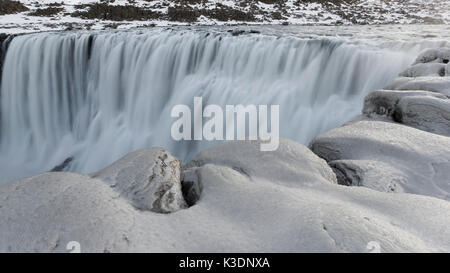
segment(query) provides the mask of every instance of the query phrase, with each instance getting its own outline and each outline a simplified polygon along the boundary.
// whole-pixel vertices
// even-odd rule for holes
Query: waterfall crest
[[[42,172],[48,171],[68,158],[73,158],[68,170],[87,173],[104,167],[131,151],[144,147],[159,146],[167,149],[180,158],[187,159],[203,148],[215,144],[206,141],[174,142],[170,135],[170,127],[174,119],[170,115],[171,108],[177,104],[193,105],[193,96],[203,96],[203,104],[216,104],[223,107],[228,104],[280,105],[280,135],[306,144],[315,136],[324,131],[338,126],[360,113],[363,98],[368,92],[383,87],[414,59],[418,49],[401,51],[388,48],[347,43],[335,40],[309,40],[285,37],[281,38],[257,34],[234,37],[226,33],[211,33],[204,31],[182,31],[153,30],[144,32],[72,33],[43,33],[16,37],[10,44],[5,60],[1,88],[0,183]]]

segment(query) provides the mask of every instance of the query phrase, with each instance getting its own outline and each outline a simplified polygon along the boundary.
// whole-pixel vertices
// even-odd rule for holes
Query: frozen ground
[[[127,182],[126,178],[117,177],[114,183],[120,187],[111,188],[101,178],[69,173],[50,173],[0,186],[0,231],[0,252],[67,252],[66,245],[72,241],[80,242],[82,252],[329,252],[368,252],[372,246],[379,246],[381,252],[448,252],[450,248],[450,229],[450,203],[444,200],[416,195],[383,193],[361,187],[348,187],[337,185],[335,175],[326,163],[302,145],[288,140],[282,140],[279,151],[271,153],[259,152],[259,143],[243,142],[234,142],[215,147],[201,153],[183,169],[184,174],[183,181],[196,183],[201,190],[200,200],[189,208],[168,214],[136,209],[135,203],[129,198],[128,191],[122,191],[120,185]],[[150,169],[138,174],[150,177],[150,183],[159,183],[159,180],[151,180],[153,173]],[[115,164],[117,171],[127,172],[128,164]],[[136,155],[154,157],[153,151],[148,150]],[[166,171],[179,171],[178,166],[167,166]]]
[[[192,25],[267,24],[331,25],[370,24],[447,24],[450,20],[449,1],[445,0],[389,0],[351,0],[317,1],[286,0],[236,1],[200,0],[186,1],[164,0],[146,1],[142,0],[132,1],[121,0],[111,1],[87,0],[66,0],[62,1],[48,0],[39,1],[29,0],[20,0],[24,7],[12,9],[0,8],[0,32],[7,33],[19,33],[52,30],[77,29],[104,29],[117,28],[126,29],[136,27],[179,25]]]

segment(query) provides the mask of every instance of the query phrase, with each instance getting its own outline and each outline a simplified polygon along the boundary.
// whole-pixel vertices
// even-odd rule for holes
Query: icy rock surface
[[[380,116],[385,116],[397,122],[423,130],[441,135],[450,136],[450,76],[449,71],[450,49],[446,48],[430,49],[420,54],[411,67],[400,73],[400,77],[390,84],[383,90],[373,92],[366,97],[364,105],[363,114],[369,117]]]
[[[335,176],[331,169],[327,166],[325,161],[319,158],[306,147],[303,145],[293,141],[285,139],[281,139],[280,146],[276,151],[270,152],[260,152],[260,141],[237,141],[230,144],[221,144],[201,152],[197,155],[187,164],[182,168],[187,169],[195,168],[210,164],[228,167],[251,179],[265,179],[279,182],[292,183],[302,183],[306,184],[311,183],[337,183]]]
[[[365,98],[362,121],[352,123],[319,136],[311,142],[312,149],[320,156],[326,159],[335,171],[340,184],[356,186],[366,186],[380,191],[397,192],[405,192],[428,195],[450,200],[450,158],[448,154],[450,150],[450,103],[449,98],[450,92],[450,79],[448,72],[448,64],[450,57],[450,49],[446,48],[425,50],[409,68],[383,90],[372,92]],[[376,121],[385,118],[385,121],[391,121],[416,128],[428,132],[435,133],[430,134],[399,125]],[[443,135],[447,137],[442,137],[433,134]]]
[[[418,90],[435,92],[450,96],[450,71],[449,73],[450,66],[449,62],[450,60],[450,48],[440,48],[436,49],[429,49],[422,52],[413,64],[398,76],[401,76],[384,88],[388,90]]]
[[[416,61],[388,86],[381,90],[375,91],[366,96],[361,116],[341,127],[322,134],[314,139],[310,144],[311,149],[318,155],[326,160],[336,173],[339,184],[350,186],[363,186],[384,192],[404,192],[431,196],[450,200],[450,77],[449,70],[450,48],[428,49],[420,54]]]
[[[426,131],[447,136],[450,136],[450,102],[447,96],[439,93],[424,91],[407,91],[385,90],[381,90],[370,93],[365,99],[363,113],[370,117],[377,116],[386,116],[394,121]]]
[[[117,251],[127,251],[126,236],[133,226],[135,209],[131,206],[107,185],[99,180],[93,179],[85,175],[58,172],[60,173],[48,173],[2,185],[0,192],[0,228],[1,232],[0,241],[0,252],[67,252],[66,245],[72,241],[82,242],[82,248],[93,252],[108,252],[108,248]]]
[[[383,121],[358,121],[330,131],[321,135],[311,142],[311,149],[318,155],[323,158],[335,169],[340,184],[348,185],[363,186],[386,192],[404,192],[432,196],[444,199],[450,200],[450,138],[430,133],[402,125]]]
[[[113,188],[122,196],[133,204],[136,208],[161,213],[166,213],[173,212],[186,207],[181,188],[180,175],[180,160],[172,156],[169,152],[159,148],[151,148],[137,151],[129,154],[110,166],[96,173],[92,174],[92,177],[100,179]]]
[[[448,64],[450,59],[450,48],[440,48],[436,49],[429,49],[422,52],[417,58],[413,65],[427,63],[441,63]]]
[[[436,198],[403,194],[387,194],[360,187],[346,187],[335,184],[334,174],[324,160],[318,158],[300,144],[281,140],[280,150],[269,155],[258,150],[259,144],[248,142],[230,142],[199,154],[193,162],[186,164],[189,169],[194,168],[202,183],[201,197],[194,206],[167,215],[137,209],[122,195],[103,180],[73,173],[49,173],[10,183],[0,186],[0,251],[49,252],[67,252],[67,243],[74,241],[79,242],[81,252],[306,252],[367,252],[370,244],[375,242],[381,246],[381,252],[423,252],[450,251],[450,229],[450,203]],[[132,161],[129,157],[111,166],[108,175],[103,171],[105,177],[117,174],[119,169],[125,169]],[[147,168],[135,168],[136,172],[148,173]],[[148,152],[136,152],[131,158],[137,158],[140,153],[149,154]]]
[[[447,96],[450,96],[450,77],[441,77],[425,76],[423,77],[400,77],[394,80],[391,84],[387,85],[384,89],[389,90],[396,90],[417,91],[424,91],[424,90],[437,93],[440,93]]]

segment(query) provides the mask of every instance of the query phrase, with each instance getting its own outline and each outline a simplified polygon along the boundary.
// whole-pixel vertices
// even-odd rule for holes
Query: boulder
[[[180,160],[171,155],[170,153],[160,148],[151,148],[137,151],[129,154],[108,167],[91,175],[91,177],[99,179],[109,185],[138,209],[151,211],[161,213],[170,213],[187,207],[183,197],[180,176]]]
[[[401,73],[400,72],[399,76],[404,77],[413,77],[434,76],[448,76],[447,71],[447,64],[439,63],[418,63],[420,64],[413,65]]]
[[[429,49],[425,50],[418,56],[413,64],[414,65],[422,63],[439,63],[448,64],[450,59],[450,48],[437,48],[435,49]]]
[[[306,147],[299,143],[286,139],[280,139],[280,145],[276,151],[268,152],[260,152],[260,141],[236,141],[215,146],[199,153],[187,164],[182,168],[185,170],[203,166],[203,165],[212,164],[226,166],[246,176],[250,179],[264,179],[276,181],[280,183],[292,183],[296,185],[299,183],[309,184],[310,183],[337,183],[335,175],[327,165],[325,161],[319,158]],[[299,177],[303,178],[300,181]]]
[[[407,90],[429,91],[433,92],[440,93],[448,97],[450,96],[450,77],[398,77],[385,87],[384,89],[391,90]]]
[[[400,73],[400,77],[396,79],[385,88],[371,93],[365,98],[363,114],[370,118],[377,119],[381,116],[385,117],[399,123],[426,131],[447,136],[450,136],[450,88],[449,65],[450,49],[446,48],[425,50],[416,60],[411,67],[407,68],[404,72]]]
[[[400,77],[396,79],[384,89],[393,90],[419,90],[435,92],[450,96],[450,78],[445,76],[450,76],[450,71],[449,73],[450,66],[449,62],[450,58],[450,48],[440,48],[438,49],[430,49],[426,50],[420,54],[412,65],[403,72],[399,74]]]
[[[351,123],[320,135],[311,142],[310,147],[316,154],[327,161],[335,170],[340,184],[364,186],[388,192],[404,192],[432,196],[443,199],[450,200],[450,138],[427,132],[399,124],[381,121],[364,121],[351,122]]]
[[[60,172],[44,174],[0,185],[0,228],[1,232],[0,241],[0,252],[70,252],[66,248],[71,241],[81,243],[81,252],[107,252],[111,250],[120,251],[128,251],[126,236],[133,224],[134,209],[110,187],[101,181],[85,175]]]
[[[380,90],[370,93],[365,99],[364,104],[363,113],[369,117],[373,117],[379,115],[392,119],[394,121],[426,131],[447,136],[450,136],[450,100],[443,94],[426,91],[407,91],[385,90]]]

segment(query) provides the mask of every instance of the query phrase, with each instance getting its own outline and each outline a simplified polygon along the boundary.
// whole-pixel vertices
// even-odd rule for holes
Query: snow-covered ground
[[[161,182],[151,166],[134,174],[148,178],[139,181],[131,191],[122,187],[131,178],[125,174],[112,177],[113,187],[108,186],[102,175],[89,176],[71,173],[50,173],[0,186],[0,231],[0,252],[67,252],[66,246],[73,241],[80,243],[81,252],[369,252],[373,246],[379,246],[379,252],[448,252],[450,248],[450,202],[420,195],[384,193],[362,187],[349,187],[337,185],[334,174],[328,165],[303,145],[287,140],[281,140],[279,151],[268,153],[260,152],[259,143],[243,142],[233,142],[212,148],[201,153],[184,168],[184,181],[201,184],[201,198],[194,206],[168,214],[161,214],[146,210],[137,209],[130,192],[137,197],[149,187]],[[117,173],[129,173],[127,161],[133,160],[137,163],[146,164],[143,157],[155,157],[154,150],[145,150],[131,155],[114,165]],[[178,166],[166,165],[165,172],[179,171]]]
[[[325,25],[376,24],[393,24],[430,23],[448,24],[450,21],[449,0],[395,0],[387,1],[383,0],[329,1],[301,1],[297,0],[263,1],[228,1],[208,0],[188,1],[160,0],[150,1],[138,0],[134,1],[122,0],[110,1],[88,0],[65,0],[61,1],[47,0],[40,1],[28,0],[20,0],[27,10],[17,13],[8,14],[7,10],[0,10],[0,33],[16,33],[71,29],[100,29],[117,28],[126,29],[136,27],[180,25],[221,25],[250,24],[280,24]],[[123,10],[113,9],[119,5]]]

